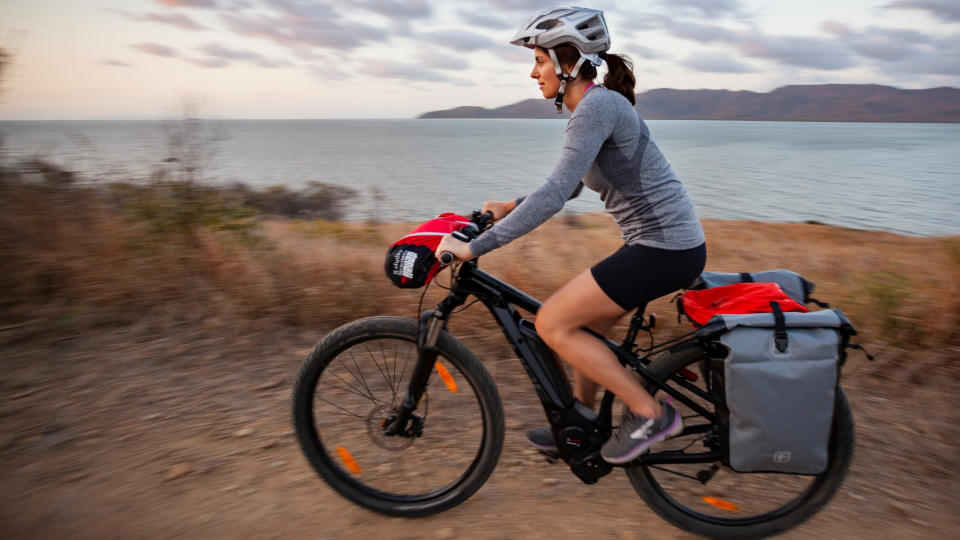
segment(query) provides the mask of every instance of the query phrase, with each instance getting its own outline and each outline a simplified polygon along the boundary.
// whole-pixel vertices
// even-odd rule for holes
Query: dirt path
[[[171,537],[320,538],[386,537],[397,538],[526,538],[531,537],[691,538],[655,516],[633,492],[623,473],[614,472],[595,486],[584,485],[560,464],[550,465],[527,449],[523,432],[542,421],[542,412],[518,362],[499,351],[481,356],[497,381],[505,403],[508,431],[503,455],[490,481],[465,504],[440,515],[413,521],[380,516],[353,505],[331,491],[310,469],[291,434],[288,406],[292,377],[319,334],[286,330],[156,328],[144,325],[55,341],[9,343],[0,346],[0,476],[0,538],[160,538]],[[960,418],[953,402],[957,397],[957,351],[946,351],[943,358],[898,358],[893,352],[879,351],[877,364],[870,365],[855,354],[844,374],[857,425],[858,449],[849,478],[834,501],[821,514],[783,538],[954,538],[960,526],[953,495],[960,487]]]

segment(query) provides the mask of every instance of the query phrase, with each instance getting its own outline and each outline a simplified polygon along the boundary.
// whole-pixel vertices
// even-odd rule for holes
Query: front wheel
[[[292,407],[294,426],[302,449],[314,468],[331,487],[353,502],[383,514],[408,517],[425,516],[448,509],[468,499],[490,476],[498,459],[504,439],[504,419],[501,399],[488,372],[470,350],[444,331],[437,342],[438,354],[430,380],[410,423],[416,428],[403,435],[387,435],[385,428],[403,400],[418,357],[416,320],[394,317],[374,317],[351,322],[331,332],[315,347],[301,368],[295,384]]]
[[[711,538],[756,538],[777,534],[800,524],[826,505],[839,488],[851,463],[854,445],[854,430],[851,410],[842,389],[838,387],[830,440],[829,461],[826,471],[818,475],[804,475],[769,473],[738,473],[721,464],[642,465],[626,469],[631,484],[648,506],[667,521],[688,531]],[[651,364],[650,371],[659,378],[666,381],[709,411],[717,412],[706,386],[706,373],[702,373],[704,353],[699,345],[691,344],[665,355]],[[717,447],[717,428],[710,431],[681,435],[653,449],[657,452],[698,453]],[[685,428],[711,422],[681,403],[674,402],[684,420]],[[648,384],[646,389],[652,393],[657,389]]]

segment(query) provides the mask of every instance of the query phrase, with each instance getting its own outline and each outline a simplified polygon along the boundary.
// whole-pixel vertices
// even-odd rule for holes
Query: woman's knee
[[[562,341],[564,336],[573,330],[564,324],[564,319],[559,311],[555,309],[555,305],[548,300],[538,311],[535,320],[535,327],[540,337],[552,348],[558,343]]]

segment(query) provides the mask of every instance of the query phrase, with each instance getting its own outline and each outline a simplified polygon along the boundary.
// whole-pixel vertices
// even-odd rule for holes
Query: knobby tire
[[[415,413],[424,417],[423,438],[384,437],[379,419],[402,400],[407,388],[405,377],[414,369],[406,357],[401,371],[399,361],[391,357],[390,346],[410,349],[404,354],[416,356],[417,321],[398,317],[371,317],[346,324],[329,333],[312,351],[302,366],[296,380],[292,403],[292,413],[296,434],[302,450],[317,473],[334,489],[348,499],[371,510],[391,516],[416,517],[438,513],[460,504],[478,490],[490,476],[498,460],[504,440],[504,415],[500,396],[489,373],[471,351],[444,330],[437,343],[438,358],[448,372],[441,376],[433,372],[425,396]],[[324,415],[336,417],[337,426],[355,426],[349,436],[356,444],[373,443],[373,449],[407,467],[423,466],[423,470],[409,476],[410,485],[435,481],[440,467],[454,468],[443,460],[444,451],[452,453],[465,452],[470,462],[447,484],[430,488],[425,492],[405,493],[407,481],[393,484],[385,488],[370,482],[382,469],[388,477],[394,464],[390,463],[368,466],[360,455],[343,458],[340,447],[327,447],[317,424],[330,418],[316,418],[316,407],[324,407]],[[363,397],[374,398],[372,387],[378,382],[388,390],[370,401],[377,413],[366,419],[365,411],[331,402],[331,394],[361,402]],[[428,455],[439,465],[433,468],[417,452],[430,436],[440,440],[440,451]],[[448,436],[466,435],[476,439],[477,453],[470,459],[471,448],[463,449],[444,439]],[[452,410],[436,410],[443,399],[452,401],[469,393],[476,397],[476,404],[466,398],[468,407],[445,407]],[[469,435],[456,431],[471,422],[476,426]],[[329,382],[319,384],[326,370],[334,373]],[[471,410],[482,418],[462,417]],[[445,389],[445,380],[454,379],[454,384]],[[436,422],[438,415],[446,420]]]

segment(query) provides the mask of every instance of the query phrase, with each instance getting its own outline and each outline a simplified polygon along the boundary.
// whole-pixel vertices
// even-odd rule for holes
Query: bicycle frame
[[[599,458],[599,447],[610,436],[613,394],[606,390],[598,415],[575,399],[565,372],[556,357],[537,334],[533,324],[520,314],[519,308],[536,315],[542,303],[527,294],[479,269],[475,260],[455,267],[452,285],[446,298],[439,303],[436,309],[425,312],[420,320],[418,361],[403,403],[386,431],[388,435],[407,434],[407,423],[421,398],[436,360],[436,341],[455,309],[464,304],[468,296],[473,295],[483,303],[494,317],[530,379],[558,440],[559,455],[583,481],[591,484],[614,467]],[[700,414],[710,422],[691,425],[684,428],[683,434],[708,432],[715,421],[715,415],[646,369],[651,356],[669,350],[662,347],[651,348],[652,354],[641,356],[634,352],[632,344],[625,342],[622,346],[588,329],[586,330],[605,343],[622,365],[629,366],[647,381]],[[621,466],[645,464],[712,463],[722,458],[719,452],[689,454],[665,453],[645,453],[636,461]],[[710,399],[709,395],[689,381],[676,378],[674,382],[702,398]],[[628,340],[633,340],[642,321],[642,313],[632,319]],[[685,346],[700,346],[687,339],[678,344]]]

